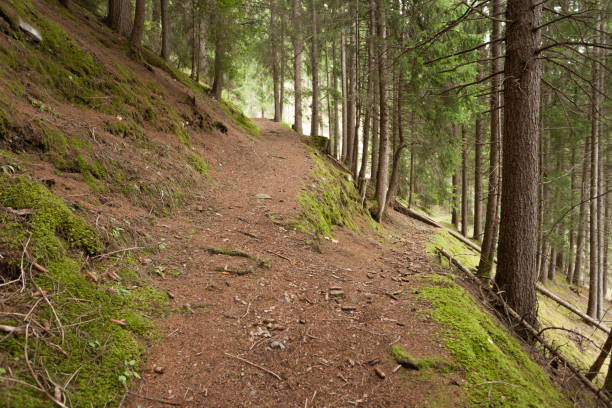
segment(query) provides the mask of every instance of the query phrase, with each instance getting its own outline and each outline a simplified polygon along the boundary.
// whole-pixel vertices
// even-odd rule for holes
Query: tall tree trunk
[[[302,48],[301,39],[299,33],[300,21],[299,23],[300,5],[300,0],[293,0],[293,22],[295,30],[292,40],[293,41],[294,59],[294,129],[299,135],[303,135],[302,110]]]
[[[311,0],[312,14],[312,39],[311,54],[312,76],[312,104],[311,127],[311,137],[318,136],[319,116],[319,89],[318,66],[319,59],[318,50],[318,38],[317,34],[318,30],[318,19],[315,0]]]
[[[583,284],[582,266],[585,242],[585,226],[587,222],[587,205],[589,194],[590,150],[590,137],[585,137],[585,147],[583,160],[582,173],[580,205],[579,210],[578,231],[576,250],[576,259],[574,267],[573,280],[574,278],[573,284],[582,286]]]
[[[131,0],[109,0],[108,5],[108,11],[107,22],[110,27],[121,35],[127,37],[131,35],[133,27],[132,16],[132,5]]]
[[[168,0],[160,0],[161,12],[162,39],[161,40],[161,56],[165,61],[169,61],[169,34],[168,11]]]
[[[372,127],[372,144],[371,167],[371,180],[375,183],[377,183],[378,177],[379,141],[379,90],[377,66],[377,53],[374,46],[376,35],[376,9],[375,0],[369,0],[370,10],[370,33],[372,52],[372,58],[370,62],[369,77],[372,78],[373,93],[372,110]]]
[[[570,217],[570,227],[568,233],[569,243],[566,274],[567,282],[571,284],[573,282],[573,278],[574,270],[572,260],[574,259],[575,251],[574,253],[575,239],[575,227],[576,225],[575,214],[573,210]],[[576,185],[576,171],[574,167],[576,162],[576,156],[577,152],[575,144],[573,145],[571,151],[571,157],[570,164],[571,168],[570,183],[571,196],[573,200],[575,195]]]
[[[467,133],[465,125],[462,125],[462,170],[461,207],[461,232],[463,236],[467,237],[468,225],[468,188],[467,161],[468,157],[467,140]]]
[[[455,164],[451,181],[452,183],[452,193],[451,216],[451,222],[454,227],[459,231],[459,222],[460,224],[459,215],[460,204],[459,189],[459,170],[457,164]],[[451,125],[452,136],[453,140],[458,140],[457,128],[455,124]]]
[[[285,36],[285,14],[281,12],[280,21],[280,36],[279,40],[280,48],[280,64],[279,99],[279,122],[283,121],[284,108],[285,94],[285,79],[286,63]]]
[[[325,46],[325,65],[326,91],[327,106],[328,126],[328,135],[329,137],[327,145],[327,153],[331,155],[332,153],[332,127],[333,123],[330,91],[331,87],[330,80],[329,59],[328,54],[329,54],[329,50],[327,46]]]
[[[198,16],[196,0],[192,0],[192,45],[191,50],[192,52],[191,79],[195,81],[198,75],[197,72],[198,68],[199,52],[199,46],[198,23]]]
[[[478,268],[478,275],[485,277],[490,277],[493,264],[495,247],[493,244],[496,239],[498,231],[498,224],[497,219],[499,187],[498,183],[499,177],[499,163],[501,113],[500,92],[500,83],[498,74],[491,77],[490,118],[490,146],[488,190],[486,209],[485,228],[482,243],[482,250]],[[491,40],[496,42],[491,44],[491,75],[499,72],[501,68],[501,46],[499,42],[501,35],[502,0],[493,0],[492,9],[492,15],[495,19],[492,22]]]
[[[385,42],[386,36],[386,26],[384,4],[383,0],[377,0],[377,18],[378,46],[377,52],[380,112],[380,138],[379,159],[377,176],[376,195],[378,206],[376,217],[377,221],[381,222],[386,209],[386,197],[388,185],[389,156],[388,119],[389,112],[386,75],[387,71],[386,62]]]
[[[61,0],[61,4],[67,9],[70,10],[72,7],[72,0]]]
[[[276,8],[274,0],[270,0],[269,6],[270,10],[269,36],[271,48],[271,58],[273,86],[274,113],[273,120],[275,122],[280,122],[281,120],[280,94],[279,79],[278,54],[276,33],[277,29],[276,24]]]
[[[505,75],[504,98],[504,120],[502,186],[498,257],[499,261],[495,281],[504,298],[513,309],[531,325],[538,326],[537,313],[537,300],[535,288],[536,272],[538,173],[538,121],[540,98],[540,87],[541,71],[537,53],[541,40],[540,30],[533,27],[540,27],[542,20],[542,3],[535,5],[529,0],[508,0],[506,12],[506,20],[512,22],[507,25],[506,40]]]
[[[348,118],[348,90],[347,67],[346,42],[346,30],[344,25],[341,30],[341,77],[342,99],[342,140],[341,161],[346,161],[348,150],[349,131]]]
[[[222,96],[223,85],[224,79],[226,43],[225,36],[224,23],[221,21],[217,21],[215,44],[214,76],[212,88],[212,93],[215,98],[220,101]]]
[[[351,132],[353,139],[353,153],[351,159],[351,169],[354,177],[356,180],[358,175],[357,173],[359,160],[359,133],[358,131],[360,123],[359,87],[359,36],[358,11],[359,1],[355,1],[353,20],[353,37],[351,78],[352,98],[351,110],[353,119]]]
[[[134,58],[141,58],[141,46],[144,30],[146,0],[136,0],[134,23],[130,39],[130,56]]]
[[[474,168],[474,218],[473,235],[474,239],[479,240],[481,239],[482,229],[482,119],[479,115],[475,124],[475,145]]]
[[[387,206],[389,206],[395,198],[399,182],[401,160],[404,149],[408,146],[405,139],[401,114],[402,98],[403,71],[398,70],[397,79],[397,85],[395,106],[397,141],[394,151],[393,158],[391,175],[387,195]]]
[[[587,310],[588,315],[596,319],[600,317],[600,306],[599,296],[600,288],[599,283],[600,279],[599,274],[599,213],[597,195],[599,183],[599,131],[600,121],[599,119],[601,102],[599,84],[599,63],[594,60],[592,64],[591,105],[591,147],[590,155],[591,159],[590,166],[590,242],[590,277],[589,296]],[[594,42],[599,44],[599,32],[596,30]],[[594,52],[594,58],[598,57],[597,48]],[[600,16],[598,16],[598,28]]]
[[[333,96],[333,118],[334,116],[333,125],[334,123],[333,130],[334,150],[333,154],[336,159],[338,158],[339,149],[338,149],[340,141],[339,138],[339,116],[337,88],[338,86],[337,81],[338,71],[337,67],[336,48],[335,38],[332,42],[332,49],[333,71],[333,75],[332,86],[334,91]]]
[[[355,89],[354,83],[355,73],[355,63],[354,51],[355,47],[354,40],[354,23],[351,23],[348,37],[347,68],[347,154],[346,161],[350,170],[351,168],[354,155],[354,139],[355,117],[355,111],[354,107],[355,97],[354,93]],[[352,1],[349,5],[349,16],[352,17]]]

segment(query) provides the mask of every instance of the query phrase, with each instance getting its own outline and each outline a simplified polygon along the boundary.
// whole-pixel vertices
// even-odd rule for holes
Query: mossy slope
[[[534,361],[520,343],[487,313],[483,312],[468,293],[450,279],[437,276],[429,281],[434,283],[420,290],[419,298],[430,302],[433,308],[431,314],[434,319],[442,324],[443,343],[464,370],[468,381],[467,390],[472,406],[509,407],[569,407],[573,404],[553,385],[548,375],[541,366]]]
[[[36,374],[53,395],[53,387],[49,381],[66,386],[65,395],[74,407],[99,407],[116,405],[125,391],[119,377],[130,367],[137,366],[142,350],[138,339],[150,338],[155,326],[143,315],[162,311],[167,296],[143,284],[129,291],[119,283],[93,283],[84,272],[83,254],[93,255],[103,250],[103,243],[94,230],[82,219],[74,215],[64,203],[44,186],[24,176],[0,175],[0,248],[5,256],[1,273],[5,281],[10,280],[24,262],[26,288],[20,292],[21,282],[3,288],[5,313],[0,316],[0,323],[23,328],[29,325],[28,356]],[[25,336],[21,334],[4,337],[0,342],[0,365],[2,377],[34,384],[34,380],[24,361]],[[6,407],[41,407],[54,405],[42,392],[10,380],[0,380],[0,399]],[[14,210],[27,209],[34,213],[26,216],[15,216],[7,207]],[[44,290],[54,310],[38,296],[33,295],[40,290]],[[30,267],[33,261],[44,266],[47,273]],[[124,327],[110,320],[126,322]],[[24,323],[23,316],[30,314]]]
[[[297,196],[302,212],[301,217],[296,224],[297,228],[316,237],[331,237],[335,227],[340,226],[359,232],[358,219],[372,221],[371,217],[359,203],[360,199],[356,189],[348,174],[339,170],[322,158],[318,152],[312,150],[311,157],[315,164],[312,183],[308,186],[304,186],[302,192]]]

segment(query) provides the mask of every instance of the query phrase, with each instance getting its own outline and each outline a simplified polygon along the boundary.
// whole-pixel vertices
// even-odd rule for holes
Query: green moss
[[[103,125],[103,129],[114,135],[133,140],[146,140],[142,127],[136,124],[134,121],[125,119],[121,120],[105,121]]]
[[[316,166],[313,174],[315,178],[311,186],[305,187],[297,196],[302,212],[302,216],[295,225],[300,230],[318,237],[331,237],[335,226],[342,226],[356,231],[360,231],[356,222],[357,218],[372,219],[359,203],[360,199],[354,185],[349,179],[347,174],[328,164],[314,152],[311,156]]]
[[[8,133],[11,125],[11,121],[9,116],[6,111],[1,108],[0,109],[0,138],[4,138],[8,136]]]
[[[206,176],[208,171],[208,168],[206,162],[200,155],[195,152],[191,152],[188,156],[188,163],[199,173],[204,176]]]
[[[222,100],[220,104],[221,108],[227,116],[231,118],[239,127],[248,133],[255,136],[260,136],[260,130],[258,126],[249,118],[236,106],[232,103],[226,100]]]
[[[35,209],[35,213],[32,217],[32,238],[36,244],[36,251],[51,257],[63,257],[63,245],[56,235],[59,233],[68,243],[70,247],[82,249],[89,254],[97,254],[102,248],[102,243],[94,230],[85,223],[81,218],[75,217],[61,200],[50,192],[46,187],[23,176],[14,179],[6,176],[0,176],[0,201],[3,205],[18,209],[29,208]]]
[[[173,127],[174,132],[177,136],[180,143],[186,147],[190,147],[191,145],[191,137],[189,133],[185,130],[183,125],[179,123],[175,122],[174,125],[174,129]]]
[[[452,236],[446,231],[441,230],[430,237],[430,241],[426,245],[428,253],[432,256],[436,255],[436,249],[441,248],[447,251],[461,263],[471,269],[476,270],[480,259],[480,254],[473,249],[469,247]],[[448,261],[443,256],[441,260],[444,266],[448,266]]]
[[[47,371],[50,378],[57,383],[64,384],[71,378],[66,390],[72,406],[79,407],[117,406],[125,390],[119,378],[125,368],[126,361],[134,360],[136,366],[143,350],[137,338],[150,339],[156,333],[154,325],[143,315],[165,313],[167,296],[145,284],[132,291],[120,287],[118,283],[93,283],[84,275],[82,261],[68,248],[79,248],[91,255],[102,250],[101,242],[94,230],[80,218],[73,215],[63,202],[43,186],[24,177],[0,176],[0,203],[17,209],[31,208],[35,214],[10,222],[0,217],[0,246],[22,249],[31,232],[29,245],[30,259],[44,266],[49,271],[32,273],[30,277],[38,286],[49,293],[48,297],[54,305],[54,313],[44,301],[31,313],[36,322],[49,322],[51,329],[49,333],[42,332],[29,338],[30,361],[38,372]],[[46,396],[31,388],[0,380],[0,399],[7,407],[49,407],[53,406]],[[22,359],[25,339],[23,335],[3,339],[0,360],[10,371],[12,378],[30,383],[34,383]],[[11,310],[27,312],[35,300],[27,297],[36,289],[30,286],[23,294],[15,294],[8,300]],[[24,324],[5,317],[3,323],[18,325]],[[57,335],[60,331],[55,315],[62,321],[63,336]],[[110,319],[125,320],[125,328]],[[11,262],[20,262],[20,249]],[[124,268],[132,268],[127,262]]]
[[[418,297],[431,303],[433,307],[432,317],[443,325],[444,344],[457,362],[466,372],[468,384],[466,390],[473,406],[511,407],[568,407],[572,405],[553,384],[544,369],[533,361],[518,341],[514,338],[489,315],[481,310],[470,295],[448,278],[443,283],[423,288]],[[497,384],[492,386],[483,384],[490,381],[503,381],[514,385]]]

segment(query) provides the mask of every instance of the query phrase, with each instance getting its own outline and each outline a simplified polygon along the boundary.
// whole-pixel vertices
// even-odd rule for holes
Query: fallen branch
[[[606,326],[582,312],[572,305],[559,297],[540,285],[536,284],[536,290],[540,293],[560,304],[580,317],[584,320],[591,325],[596,327],[610,335],[611,329]]]
[[[113,251],[103,254],[98,255],[92,258],[93,259],[98,259],[107,257],[114,254],[124,252],[136,250],[140,249],[144,249],[144,247],[132,247],[130,248],[126,248]]]
[[[488,287],[484,286],[484,290],[488,292],[498,303],[504,307],[505,311],[521,325],[547,350],[556,357],[591,391],[608,406],[612,406],[612,402],[605,393],[603,393],[588,379],[582,374],[581,370],[576,367],[559,353],[557,349],[547,343],[541,336],[538,331],[523,319],[515,310],[511,308],[499,294]],[[450,263],[454,265],[476,284],[483,288],[482,282],[466,267],[457,260],[449,253],[445,250],[441,248],[437,248],[438,253],[448,258]]]
[[[459,240],[473,249],[480,253],[482,251],[481,247],[476,244],[462,235],[450,229],[428,217],[417,212],[402,205],[396,201],[393,206],[395,210],[405,215],[418,220],[432,226],[442,229],[446,231],[452,236]],[[494,260],[496,263],[497,259]]]
[[[244,362],[265,372],[278,379],[279,380],[283,381],[283,379],[277,374],[265,368],[241,357],[224,352],[224,354],[230,357],[232,357]]]
[[[222,255],[247,258],[248,259],[255,263],[257,267],[267,267],[270,265],[270,261],[267,259],[262,260],[247,253],[243,251],[239,250],[228,249],[211,247],[206,250],[211,254],[216,255]]]
[[[24,328],[22,327],[17,327],[5,325],[0,325],[0,331],[11,334],[16,333],[14,334],[19,334],[24,332]]]
[[[482,249],[471,241],[459,234],[453,231],[424,215],[418,213],[396,202],[395,202],[393,209],[405,215],[423,222],[429,225],[445,230],[451,235],[478,252],[482,252]],[[611,329],[582,312],[572,305],[554,294],[542,286],[537,284],[536,285],[536,290],[547,297],[555,301],[580,317],[587,323],[598,328],[608,334],[611,334]],[[495,257],[493,262],[497,262],[497,258]]]

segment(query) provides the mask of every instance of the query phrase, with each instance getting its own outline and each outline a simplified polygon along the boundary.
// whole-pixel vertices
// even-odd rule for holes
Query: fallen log
[[[452,256],[452,255],[442,248],[437,248],[438,253],[447,258],[451,264],[455,266],[474,282],[484,289],[488,293],[501,305],[503,306],[505,311],[517,321],[521,325],[547,350],[558,359],[592,392],[608,407],[612,407],[612,402],[608,396],[599,389],[575,366],[560,354],[558,350],[543,339],[537,330],[528,323],[524,321],[520,315],[510,307],[500,295],[487,286],[482,284],[476,275]]]
[[[426,216],[407,208],[396,202],[394,206],[395,210],[403,214],[416,219],[425,223],[445,230],[454,237],[464,243],[478,252],[482,251],[480,247],[456,232],[449,229]],[[592,318],[579,310],[574,306],[569,303],[540,285],[536,284],[536,290],[540,293],[558,303],[583,319],[586,323],[598,328],[608,334],[611,334],[611,329],[602,323]],[[497,262],[497,258],[495,257],[493,262]]]
[[[462,235],[450,229],[428,217],[402,205],[396,201],[393,206],[395,210],[405,215],[418,220],[427,224],[447,231],[450,235],[454,237],[478,252],[482,251],[481,247],[476,244]],[[498,261],[495,257],[494,262]]]
[[[594,319],[577,309],[576,307],[565,301],[539,284],[536,284],[536,290],[540,293],[553,300],[559,304],[563,306],[577,315],[591,325],[596,327],[610,335],[611,329],[600,322]]]

